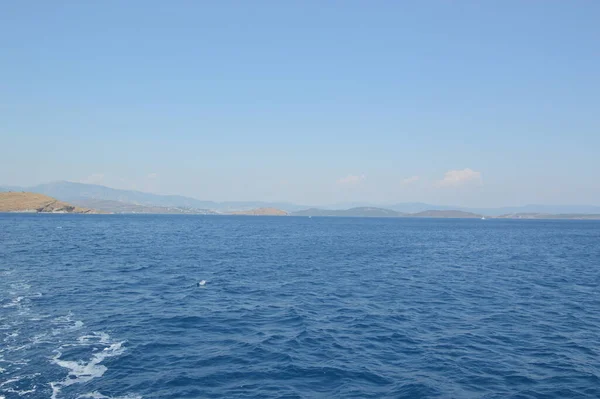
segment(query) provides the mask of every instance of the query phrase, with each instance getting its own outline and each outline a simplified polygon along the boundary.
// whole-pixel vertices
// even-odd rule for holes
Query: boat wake
[[[106,362],[123,354],[126,350],[126,341],[113,339],[108,333],[91,331],[71,312],[61,315],[54,315],[37,312],[36,302],[45,300],[41,293],[33,292],[30,285],[20,282],[6,284],[4,292],[0,294],[0,383],[0,399],[9,399],[17,397],[50,397],[54,399],[69,397],[100,399],[140,399],[140,396],[130,395],[113,397],[105,395],[98,390],[87,393],[82,388],[89,390],[89,381],[103,377],[108,369]]]
[[[56,354],[52,359],[52,363],[69,370],[68,374],[64,380],[50,383],[52,390],[52,399],[57,399],[59,394],[63,388],[76,384],[85,383],[95,378],[102,377],[107,370],[106,366],[101,364],[105,359],[121,355],[125,351],[124,342],[119,342],[111,343],[109,334],[103,333],[94,333],[96,334],[79,337],[77,344],[62,345],[59,349],[55,350]],[[63,350],[79,346],[84,346],[86,350],[92,352],[88,361],[78,360],[69,360],[64,358]],[[105,346],[101,350],[97,346]]]

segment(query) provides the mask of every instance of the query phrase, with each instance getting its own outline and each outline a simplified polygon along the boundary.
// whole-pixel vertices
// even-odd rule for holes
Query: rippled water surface
[[[366,398],[545,398],[600,397],[600,223],[591,221],[539,221],[236,217],[200,216],[32,215],[0,215],[0,398],[320,398],[343,397]]]

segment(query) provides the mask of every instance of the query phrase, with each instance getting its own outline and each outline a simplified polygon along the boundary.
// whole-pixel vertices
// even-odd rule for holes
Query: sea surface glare
[[[0,214],[0,398],[423,398],[600,398],[600,222],[588,221],[394,219],[213,216],[31,215]]]

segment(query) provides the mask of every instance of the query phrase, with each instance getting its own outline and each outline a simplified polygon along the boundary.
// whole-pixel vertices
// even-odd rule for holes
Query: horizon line
[[[330,203],[330,204],[309,205],[298,203],[288,200],[216,200],[202,199],[186,195],[178,194],[166,194],[147,191],[143,191],[138,189],[123,189],[95,183],[85,183],[77,181],[63,180],[60,179],[28,186],[0,185],[0,188],[12,188],[16,187],[23,189],[35,188],[36,186],[56,184],[57,183],[66,183],[87,186],[93,186],[105,188],[118,191],[122,191],[166,197],[181,197],[193,200],[205,202],[212,202],[216,204],[234,203],[251,202],[269,204],[283,204],[301,207],[312,208],[342,206],[351,206],[349,209],[360,207],[380,207],[406,205],[423,205],[435,207],[443,207],[457,210],[464,209],[477,209],[482,210],[486,209],[490,210],[508,208],[520,208],[533,206],[548,207],[600,207],[600,205],[592,204],[555,204],[528,203],[521,205],[483,206],[467,206],[435,204],[417,201],[401,202],[389,202],[385,203],[365,201],[354,201]],[[350,204],[356,204],[352,207]]]

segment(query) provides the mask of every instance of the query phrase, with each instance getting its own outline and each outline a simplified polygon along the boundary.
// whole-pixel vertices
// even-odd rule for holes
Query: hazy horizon
[[[484,208],[538,204],[600,205],[600,133],[600,83],[598,47],[600,3],[584,2],[420,3],[224,2],[166,4],[158,1],[102,2],[7,3],[0,5],[0,72],[4,78],[0,86],[1,139],[0,185],[29,186],[60,180],[98,184],[120,189],[187,196],[210,201],[261,201],[316,205],[348,203],[390,204],[411,202]]]
[[[490,209],[515,208],[531,206],[536,207],[575,207],[579,206],[584,207],[600,207],[600,205],[594,204],[569,204],[565,203],[561,204],[556,203],[552,204],[527,203],[519,204],[504,204],[500,206],[483,207],[473,206],[464,206],[448,203],[430,203],[422,201],[412,201],[379,203],[366,201],[345,201],[333,203],[299,203],[291,201],[281,200],[241,199],[233,200],[225,200],[221,201],[210,198],[202,198],[183,195],[179,193],[159,193],[135,189],[118,188],[96,183],[92,183],[76,182],[64,180],[58,180],[31,186],[10,185],[0,184],[0,189],[5,188],[21,190],[46,185],[51,185],[63,183],[71,183],[97,186],[110,189],[123,190],[162,196],[181,196],[201,201],[213,202],[217,203],[238,202],[277,204],[284,204],[293,205],[306,208],[316,208],[345,209],[355,207],[363,207],[367,206],[380,207],[384,208],[399,205],[431,205],[434,210],[436,207],[462,209]]]

